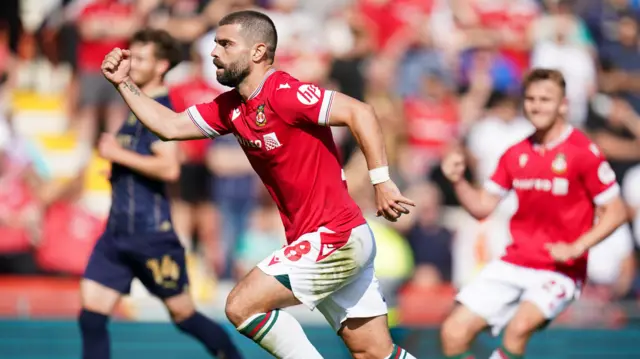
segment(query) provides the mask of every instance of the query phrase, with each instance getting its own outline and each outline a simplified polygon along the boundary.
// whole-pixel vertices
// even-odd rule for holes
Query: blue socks
[[[192,316],[180,322],[175,323],[178,328],[185,333],[191,335],[202,343],[207,349],[210,354],[216,357],[228,359],[241,359],[242,357],[226,331],[219,325],[196,311]]]
[[[80,314],[78,319],[82,338],[82,359],[110,359],[110,342],[108,330],[107,331],[108,316],[83,309]]]
[[[208,352],[215,357],[230,359],[243,359],[228,334],[221,326],[196,311],[192,316],[180,322],[175,324],[181,331],[193,337],[202,343],[206,347]],[[78,319],[82,338],[82,359],[110,359],[110,340],[107,326],[109,317],[105,315],[83,309],[80,314]]]

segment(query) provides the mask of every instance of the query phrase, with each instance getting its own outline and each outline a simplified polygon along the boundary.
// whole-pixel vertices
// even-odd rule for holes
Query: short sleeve
[[[316,124],[323,126],[328,126],[332,102],[335,94],[334,91],[324,89],[313,84],[301,82],[296,80],[291,79],[276,85],[271,102],[273,108],[286,122],[296,125],[307,123]]]
[[[227,122],[228,117],[232,116],[231,111],[226,105],[222,94],[210,102],[191,106],[186,111],[192,121],[200,130],[204,135],[210,138],[215,138],[230,132]],[[234,112],[237,111],[237,116],[240,116],[240,110],[235,108]]]
[[[609,163],[595,144],[590,144],[588,153],[581,159],[582,167],[582,172],[581,174],[584,186],[595,204],[599,206],[605,204],[616,197],[620,194],[620,188],[616,181],[616,175]]]
[[[487,192],[503,197],[511,190],[512,186],[512,177],[508,169],[508,160],[509,150],[501,156],[501,157],[492,176],[485,182],[484,187]]]

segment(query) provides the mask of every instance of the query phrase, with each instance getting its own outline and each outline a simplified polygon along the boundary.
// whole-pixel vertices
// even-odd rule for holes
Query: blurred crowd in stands
[[[105,218],[89,209],[83,185],[99,131],[116,131],[129,110],[99,70],[104,54],[114,47],[126,47],[128,37],[143,26],[166,29],[184,45],[184,61],[166,79],[176,111],[209,100],[227,89],[216,82],[210,55],[218,19],[231,11],[256,8],[272,16],[279,34],[276,66],[302,80],[333,88],[373,105],[383,128],[394,180],[418,205],[413,214],[393,225],[376,219],[366,165],[350,133],[341,127],[333,131],[344,161],[350,191],[370,220],[378,241],[377,271],[392,305],[398,306],[405,323],[437,322],[451,306],[454,289],[470,280],[482,265],[499,256],[509,240],[508,221],[517,206],[517,199],[508,196],[493,216],[482,222],[475,221],[459,208],[455,196],[438,169],[443,153],[458,146],[469,154],[468,178],[479,184],[490,176],[502,151],[532,131],[520,110],[520,80],[529,67],[559,68],[567,79],[570,123],[587,132],[611,161],[629,208],[630,222],[593,250],[589,264],[590,282],[570,319],[571,323],[602,323],[614,325],[626,320],[620,305],[579,315],[581,309],[608,303],[636,303],[640,290],[640,273],[636,258],[640,237],[640,0],[1,0],[0,5],[0,273],[78,275]],[[215,140],[181,142],[182,173],[179,181],[168,186],[173,198],[175,227],[192,254],[201,259],[210,277],[232,281],[283,244],[283,233],[278,212],[258,181],[235,138],[228,136]],[[75,138],[75,175],[61,182],[47,167],[47,156],[16,123],[15,94],[60,95],[68,132]]]

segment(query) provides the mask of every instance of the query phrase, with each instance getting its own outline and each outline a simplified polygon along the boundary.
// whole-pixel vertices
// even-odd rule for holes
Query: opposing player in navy
[[[137,276],[151,293],[163,301],[174,323],[179,329],[200,341],[214,357],[229,359],[241,357],[226,332],[220,326],[196,311],[188,287],[188,279],[185,263],[185,251],[173,229],[169,204],[165,191],[165,183],[176,180],[179,175],[179,163],[174,143],[162,141],[138,121],[134,114],[130,114],[117,135],[104,134],[99,141],[99,151],[102,157],[112,162],[111,180],[112,190],[112,204],[106,229],[94,248],[81,283],[82,309],[79,319],[83,342],[82,359],[110,359],[110,344],[107,326],[108,319],[121,296],[129,292],[132,279]],[[131,78],[141,91],[166,107],[171,108],[166,90],[163,86],[164,75],[180,61],[180,51],[175,40],[162,30],[142,30],[134,35],[131,42],[132,61]]]

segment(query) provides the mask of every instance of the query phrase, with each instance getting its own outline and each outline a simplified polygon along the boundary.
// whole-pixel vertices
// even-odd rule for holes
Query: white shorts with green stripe
[[[347,318],[368,318],[387,314],[387,306],[374,271],[373,263],[376,255],[376,247],[373,235],[368,225],[364,224],[346,232],[335,232],[323,227],[316,232],[305,234],[294,242],[270,255],[257,265],[266,274],[273,276],[292,291],[296,298],[312,310],[316,308],[323,314],[331,326],[337,331]]]

